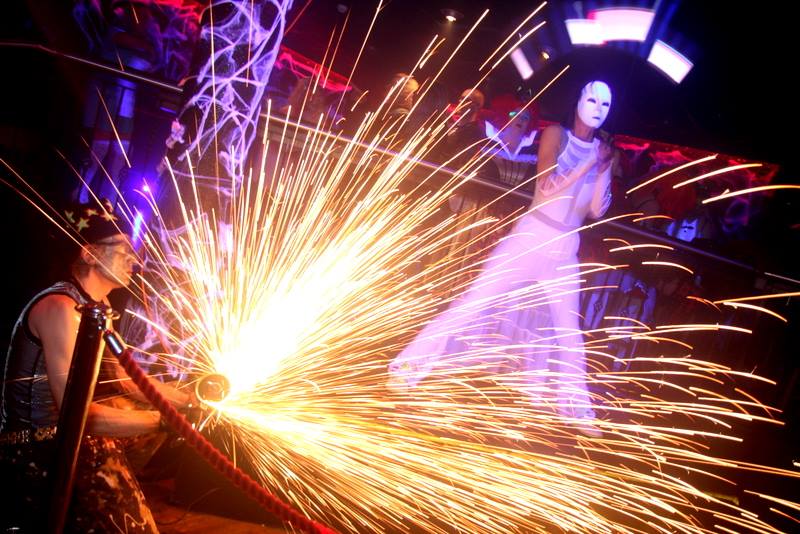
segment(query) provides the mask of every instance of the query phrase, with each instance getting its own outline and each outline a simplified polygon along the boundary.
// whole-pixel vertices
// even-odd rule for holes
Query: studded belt
[[[0,445],[9,445],[22,444],[49,440],[54,438],[56,433],[56,426],[47,426],[33,429],[24,429],[24,430],[0,433]]]

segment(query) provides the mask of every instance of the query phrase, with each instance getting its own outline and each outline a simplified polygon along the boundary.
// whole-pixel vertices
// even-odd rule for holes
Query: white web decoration
[[[208,166],[212,154],[217,158],[219,177],[223,182],[227,179],[233,185],[241,181],[247,156],[257,133],[257,124],[269,78],[278,55],[287,17],[293,0],[231,1],[212,1],[214,17],[222,15],[222,20],[214,19],[201,30],[201,46],[211,50],[208,61],[197,70],[195,94],[187,101],[186,109],[195,108],[197,118],[196,133],[186,149],[193,159],[199,154],[199,160]]]

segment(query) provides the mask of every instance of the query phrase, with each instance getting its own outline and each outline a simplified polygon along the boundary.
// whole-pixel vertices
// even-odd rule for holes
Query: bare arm
[[[611,189],[611,172],[613,155],[613,151],[610,140],[601,144],[599,148],[598,161],[598,177],[594,187],[592,199],[589,208],[589,213],[590,217],[597,219],[603,216],[610,206],[612,198]]]
[[[151,378],[150,382],[162,396],[176,408],[185,408],[191,401],[191,395],[170,385]],[[110,367],[114,376],[118,383],[125,393],[142,402],[148,402],[137,386],[132,381],[121,366],[115,360]]]
[[[569,187],[588,172],[596,163],[596,157],[592,156],[574,168],[569,170],[564,174],[558,173],[556,169],[544,172],[556,164],[560,149],[563,130],[562,126],[550,125],[543,131],[538,153],[537,172],[539,176],[537,180],[537,190],[547,198]]]
[[[89,411],[87,425],[87,432],[94,435],[100,435],[108,437],[129,437],[158,431],[161,427],[161,416],[159,412],[154,410],[126,410],[95,403],[91,403]]]
[[[56,403],[60,409],[63,398],[81,316],[75,309],[75,302],[69,297],[62,295],[51,295],[44,298],[32,308],[28,321],[32,333],[40,339],[43,347],[49,384]],[[88,431],[93,434],[114,437],[127,437],[157,431],[159,427],[160,415],[157,411],[125,410],[92,403],[89,410]]]
[[[599,175],[594,187],[592,199],[589,208],[589,217],[597,219],[603,216],[610,206],[612,198],[611,189],[611,172],[609,167]]]

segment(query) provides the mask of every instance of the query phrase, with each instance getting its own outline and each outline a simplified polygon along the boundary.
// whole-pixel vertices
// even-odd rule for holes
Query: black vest
[[[57,425],[59,412],[49,385],[43,349],[40,340],[33,335],[28,326],[29,312],[35,304],[48,295],[59,294],[68,296],[78,304],[82,305],[92,301],[75,282],[63,281],[55,284],[36,295],[25,307],[15,324],[8,350],[0,400],[0,431],[7,432]]]

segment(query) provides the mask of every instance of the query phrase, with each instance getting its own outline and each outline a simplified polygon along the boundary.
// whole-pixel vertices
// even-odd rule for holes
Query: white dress
[[[391,381],[413,387],[436,368],[458,369],[468,367],[473,371],[480,369],[495,373],[501,365],[508,366],[509,356],[513,367],[525,369],[540,365],[542,358],[536,356],[552,352],[558,362],[557,371],[570,374],[570,386],[581,395],[585,394],[585,362],[578,314],[580,286],[577,253],[580,241],[578,230],[588,215],[597,218],[604,214],[611,202],[609,171],[598,177],[597,164],[570,185],[566,175],[597,152],[599,140],[583,141],[566,131],[555,171],[544,179],[538,178],[531,209],[517,221],[509,234],[500,241],[483,266],[483,270],[463,295],[453,302],[447,310],[428,323],[390,365]],[[541,332],[532,333],[536,310],[549,310],[554,328],[541,344],[532,342],[543,337]],[[596,186],[604,188],[603,195],[593,201]]]

